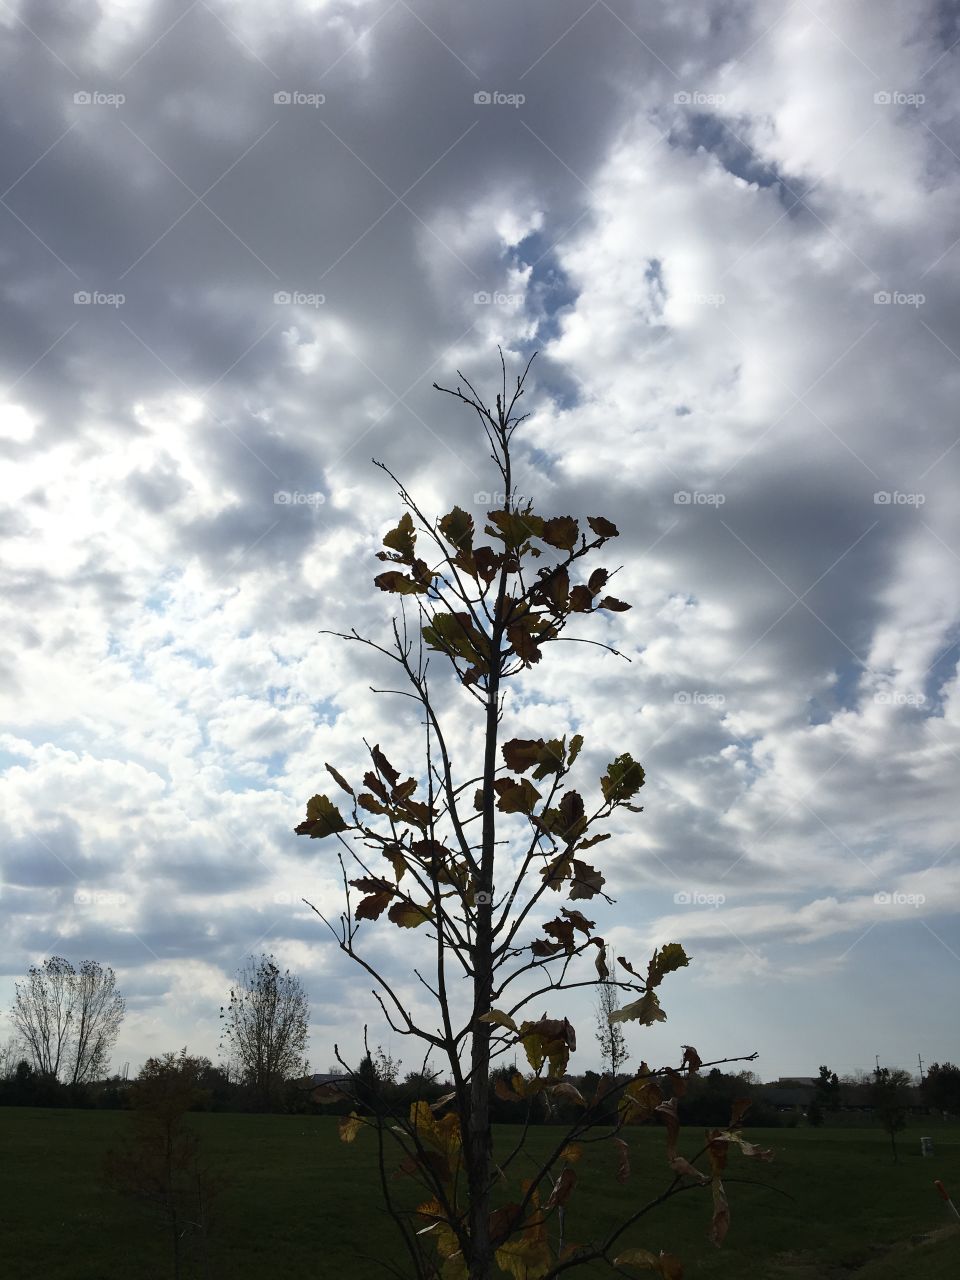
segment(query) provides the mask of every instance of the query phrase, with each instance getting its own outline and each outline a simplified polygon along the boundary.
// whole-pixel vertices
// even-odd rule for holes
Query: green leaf
[[[296,834],[305,834],[313,838],[322,838],[348,829],[348,825],[334,804],[325,795],[315,795],[308,801],[306,820],[295,828]]]
[[[543,538],[545,523],[542,518],[533,514],[529,506],[526,510],[509,512],[504,510],[495,510],[488,513],[489,524],[485,530],[487,534],[503,541],[508,550],[517,551],[524,547],[532,537]]]
[[[608,802],[619,803],[629,800],[644,784],[645,776],[642,766],[633,760],[627,752],[616,758],[608,767],[605,775],[601,780],[601,786],[604,797]]]
[[[466,560],[472,556],[472,552],[474,533],[474,524],[473,517],[460,507],[456,506],[438,521],[438,527],[441,534],[455,549],[460,557]]]
[[[578,733],[572,736],[567,762],[568,768],[572,766],[576,760],[582,748],[584,741],[584,737]]]

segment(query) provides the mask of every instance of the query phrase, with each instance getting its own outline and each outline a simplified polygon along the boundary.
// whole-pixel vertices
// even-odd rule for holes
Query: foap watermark
[[[882,705],[918,707],[924,706],[927,700],[925,695],[921,692],[916,692],[893,690],[878,691],[874,696],[874,703]]]
[[[691,91],[679,91],[673,95],[674,105],[693,106],[722,106],[726,100],[726,95],[721,93],[710,93],[697,90]]]
[[[698,293],[692,295],[692,299],[696,305],[718,308],[724,305],[726,300],[724,294],[720,293]]]
[[[521,293],[509,293],[501,291],[492,291],[480,290],[473,293],[473,301],[475,305],[514,306],[524,306],[527,295]]]
[[[926,97],[923,93],[894,90],[874,92],[873,101],[877,105],[909,106],[915,108],[922,106],[926,101]]]
[[[124,893],[109,891],[76,890],[73,896],[74,905],[83,907],[104,908],[112,908],[122,906],[126,903],[127,897]]]
[[[318,92],[310,92],[298,90],[286,90],[273,93],[273,101],[275,105],[309,106],[315,109],[326,103],[326,95]]]
[[[725,504],[726,498],[723,493],[700,491],[688,491],[684,490],[675,492],[673,496],[674,505],[688,505],[721,506]]]
[[[882,891],[875,894],[873,899],[876,904],[882,906],[911,906],[916,908],[926,903],[926,896],[921,893],[908,893],[899,891],[887,892]]]
[[[125,304],[126,299],[124,293],[112,293],[82,290],[73,294],[73,305],[108,306],[117,308]]]
[[[687,906],[719,908],[726,902],[726,897],[723,893],[707,892],[699,890],[683,890],[674,894],[673,900],[676,905]]]
[[[673,696],[673,702],[677,705],[699,705],[721,707],[725,705],[725,696],[719,693],[695,691],[678,691]]]
[[[481,91],[474,92],[473,99],[474,104],[481,105],[509,106],[518,108],[526,102],[526,96],[522,93],[510,93],[499,91]]]
[[[326,300],[324,294],[311,292],[280,290],[274,292],[273,301],[275,305],[287,305],[302,306],[318,308],[324,305]]]
[[[909,506],[920,507],[926,503],[926,495],[921,492],[905,492],[904,491],[878,491],[873,494],[874,505]]]
[[[923,293],[906,292],[894,290],[882,290],[874,292],[873,299],[874,305],[909,306],[918,308],[926,303],[926,297]]]
[[[127,101],[124,93],[114,93],[97,90],[87,91],[76,91],[73,95],[74,104],[80,106],[107,106],[117,109]]]
[[[501,491],[476,491],[473,496],[473,504],[491,507],[502,508],[506,506],[508,495]],[[529,500],[522,495],[512,494],[511,499],[511,505],[515,510],[521,508]]]
[[[320,506],[325,504],[326,496],[320,491],[307,492],[282,490],[274,492],[273,499],[275,505],[281,505],[298,506],[302,505],[311,506]]]

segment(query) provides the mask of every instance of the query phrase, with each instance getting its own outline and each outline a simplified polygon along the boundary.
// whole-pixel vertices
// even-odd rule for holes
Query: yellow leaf
[[[342,1118],[339,1123],[339,1132],[340,1140],[347,1143],[353,1142],[364,1122],[354,1111],[350,1115]]]

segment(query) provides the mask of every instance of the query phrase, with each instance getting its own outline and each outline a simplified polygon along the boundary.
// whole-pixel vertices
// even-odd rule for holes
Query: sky
[[[408,706],[370,691],[388,679],[383,660],[320,631],[388,636],[394,601],[373,588],[380,540],[401,509],[381,459],[431,513],[465,505],[480,520],[498,486],[474,419],[430,384],[453,385],[459,368],[488,396],[498,389],[500,344],[512,373],[537,350],[516,447],[517,489],[546,514],[605,515],[619,526],[617,591],[633,610],[583,624],[630,657],[559,645],[510,695],[504,729],[521,736],[586,735],[576,781],[589,793],[612,757],[629,750],[647,769],[642,812],[595,852],[616,905],[590,902],[599,931],[638,965],[663,941],[681,940],[693,960],[661,988],[667,1023],[626,1030],[632,1061],[675,1062],[687,1043],[709,1060],[756,1052],[761,1077],[958,1059],[960,646],[960,244],[959,7],[953,0],[531,1],[454,6],[427,0],[305,0],[274,3],[8,0],[0,9],[2,608],[0,635],[0,1009],[30,966],[53,954],[112,965],[128,1004],[113,1066],[183,1046],[217,1059],[219,1008],[244,957],[268,951],[301,976],[311,1000],[310,1062],[315,1071],[359,1052],[362,1025],[410,1069],[419,1055],[383,1023],[366,975],[341,954],[302,898],[338,913],[338,870],[328,844],[293,836],[328,761],[359,778],[367,738],[415,773],[423,738]],[[421,941],[383,921],[367,930],[367,951],[419,1014],[431,1015],[412,968]],[[438,688],[461,777],[475,774],[477,734],[462,692]],[[572,1070],[599,1065],[589,995],[550,998],[542,1012],[571,1018],[580,1036]]]

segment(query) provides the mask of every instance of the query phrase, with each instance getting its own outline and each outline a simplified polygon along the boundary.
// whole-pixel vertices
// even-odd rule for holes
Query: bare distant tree
[[[229,1005],[221,1009],[224,1040],[243,1077],[254,1089],[262,1102],[266,1102],[287,1077],[303,1073],[306,1068],[304,1057],[309,1017],[309,1004],[301,980],[288,970],[281,972],[272,955],[251,958],[238,972],[235,986],[231,989]]]
[[[94,961],[83,961],[73,980],[72,1032],[70,1051],[71,1082],[75,1084],[85,1083],[98,1078],[106,1072],[110,1052],[116,1040],[125,1009],[124,998],[117,991],[114,971]]]
[[[600,1045],[602,1069],[616,1079],[622,1070],[629,1057],[622,1028],[617,1021],[611,1021],[611,1015],[615,1015],[620,1006],[617,984],[608,976],[597,983],[597,1039]],[[609,948],[606,955],[606,963],[609,967],[615,961],[612,952]]]
[[[125,1011],[124,999],[117,990],[114,971],[90,960],[81,962],[79,971],[65,958],[53,955],[39,966],[31,966],[26,982],[16,984],[15,1001],[11,1016],[21,1041],[36,1070],[50,1077],[74,1084],[86,1083],[104,1072]]]

